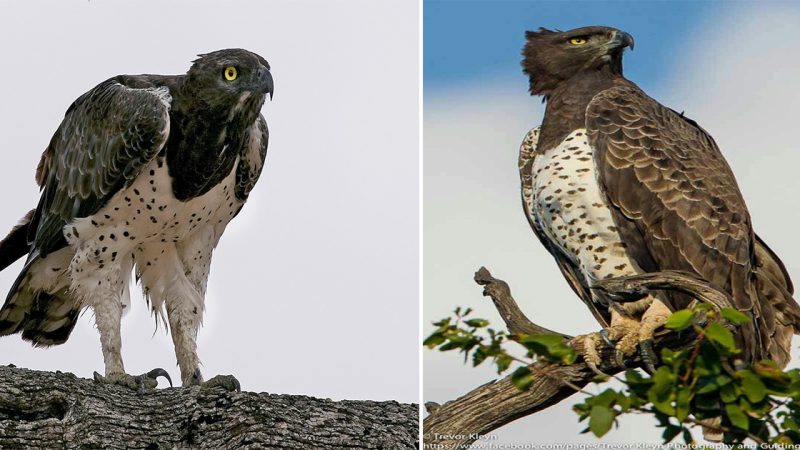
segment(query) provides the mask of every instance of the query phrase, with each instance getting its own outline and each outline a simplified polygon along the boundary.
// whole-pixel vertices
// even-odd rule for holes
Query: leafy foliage
[[[423,345],[429,348],[444,351],[456,350],[464,354],[465,362],[471,358],[473,366],[477,366],[488,360],[494,361],[498,374],[506,372],[514,361],[524,364],[514,372],[514,382],[520,389],[527,389],[531,385],[527,380],[531,371],[526,366],[537,360],[551,363],[572,364],[579,356],[565,341],[560,335],[514,335],[488,327],[489,323],[486,319],[467,318],[473,310],[457,308],[454,312],[454,317],[445,318],[432,324],[438,328],[424,340]],[[504,344],[509,341],[516,342],[526,349],[527,360],[514,357],[504,348]]]
[[[749,439],[756,442],[784,445],[800,444],[800,369],[784,371],[771,361],[762,361],[750,366],[743,364],[737,357],[740,353],[733,330],[751,319],[737,310],[727,308],[718,312],[702,304],[691,309],[674,312],[665,325],[670,331],[686,333],[693,332],[696,339],[689,347],[677,349],[661,348],[660,365],[652,375],[631,368],[620,377],[614,377],[622,383],[622,389],[607,388],[598,394],[589,395],[573,408],[581,421],[587,421],[586,431],[600,438],[610,431],[622,415],[635,413],[653,415],[662,431],[664,443],[671,442],[680,436],[686,444],[694,442],[690,430],[693,426],[702,425],[721,434],[725,443],[737,444]],[[475,367],[490,359],[501,374],[513,368],[510,380],[521,390],[530,389],[537,377],[532,365],[538,363],[569,365],[575,362],[579,356],[560,335],[512,335],[490,328],[487,320],[468,317],[472,311],[457,309],[454,318],[447,318],[433,324],[438,328],[423,342],[426,347],[443,351],[459,350]],[[515,343],[525,350],[525,359],[512,356],[506,347]]]

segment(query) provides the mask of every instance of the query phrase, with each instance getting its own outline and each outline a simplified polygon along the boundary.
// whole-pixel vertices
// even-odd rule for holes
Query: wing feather
[[[598,179],[613,207],[615,219],[634,259],[648,267],[647,257],[656,267],[647,270],[685,270],[693,272],[730,293],[738,309],[751,312],[756,319],[754,324],[743,327],[741,336],[746,354],[752,359],[777,355],[777,350],[769,348],[774,336],[787,333],[776,325],[776,311],[780,312],[779,322],[794,322],[799,308],[791,296],[791,282],[777,257],[753,233],[749,214],[733,174],[713,139],[694,122],[655,101],[633,85],[607,89],[594,97],[587,108],[586,123],[591,145],[597,150]],[[759,263],[763,267],[761,275],[755,268]]]
[[[85,217],[95,213],[118,191],[137,177],[144,166],[158,154],[166,142],[169,132],[169,111],[171,99],[168,88],[155,86],[131,88],[125,85],[123,77],[116,77],[102,83],[79,98],[71,105],[43,155],[37,171],[37,179],[43,190],[33,220],[36,226],[30,228],[28,239],[41,256],[67,245],[61,229],[75,218]]]

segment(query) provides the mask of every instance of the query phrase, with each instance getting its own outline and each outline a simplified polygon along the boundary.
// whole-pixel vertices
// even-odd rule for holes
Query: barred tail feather
[[[790,359],[791,342],[793,335],[800,332],[800,307],[793,297],[793,285],[787,272],[779,257],[756,235],[755,255],[756,259],[755,278],[755,287],[758,297],[758,302],[765,313],[760,319],[770,335],[767,341],[767,355],[782,367],[786,366]]]
[[[42,258],[36,252],[32,253],[10,291],[0,312],[0,336],[21,333],[23,339],[29,341],[35,346],[49,346],[63,343],[68,339],[80,313],[81,305],[70,292],[67,272],[72,253],[68,247]]]

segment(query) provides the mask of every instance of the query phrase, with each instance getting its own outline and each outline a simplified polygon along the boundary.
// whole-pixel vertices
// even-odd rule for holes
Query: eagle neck
[[[229,120],[230,108],[214,107],[202,101],[196,96],[186,95],[192,102],[183,102],[180,98],[173,102],[173,107],[170,114],[171,126],[170,136],[166,147],[166,160],[170,175],[173,179],[173,193],[177,199],[184,201],[203,195],[220,182],[231,172],[245,140],[244,131],[247,127]]]
[[[630,82],[617,72],[608,68],[583,72],[559,83],[546,98],[546,108],[540,134],[538,148],[545,152],[555,147],[567,137],[574,130],[585,127],[586,110],[589,103],[597,94],[612,87]]]

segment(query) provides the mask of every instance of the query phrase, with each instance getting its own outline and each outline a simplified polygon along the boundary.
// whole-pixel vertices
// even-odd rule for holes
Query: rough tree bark
[[[353,448],[376,449],[418,449],[418,405],[391,402],[355,401],[335,401],[299,396],[228,392],[221,388],[171,388],[139,393],[126,388],[104,385],[66,373],[35,371],[10,367],[0,367],[0,449],[332,449]]]
[[[423,422],[423,442],[427,448],[454,449],[468,448],[478,438],[515,420],[538,412],[567,398],[596,378],[597,374],[580,359],[575,364],[562,366],[556,365],[535,364],[530,367],[535,376],[533,386],[527,391],[521,391],[514,386],[510,376],[481,386],[459,398],[441,405],[430,403],[426,404],[429,414]],[[699,301],[711,304],[717,309],[732,306],[731,296],[688,273],[675,271],[666,271],[633,276],[615,278],[602,281],[595,287],[615,296],[619,301],[634,300],[651,290],[677,290],[690,294]],[[504,321],[509,332],[513,334],[539,334],[550,333],[559,334],[568,339],[572,337],[545,328],[532,322],[519,308],[511,293],[507,283],[492,276],[483,266],[475,275],[475,282],[484,286],[484,295],[491,298]],[[602,363],[597,368],[605,374],[614,375],[628,368],[640,367],[643,363],[638,357],[626,359],[624,367],[615,362],[613,347],[607,346],[599,350]],[[695,341],[691,333],[681,334],[662,332],[656,335],[656,349],[665,346],[673,348],[689,345]],[[571,343],[577,351],[582,353],[582,340],[575,340]]]

